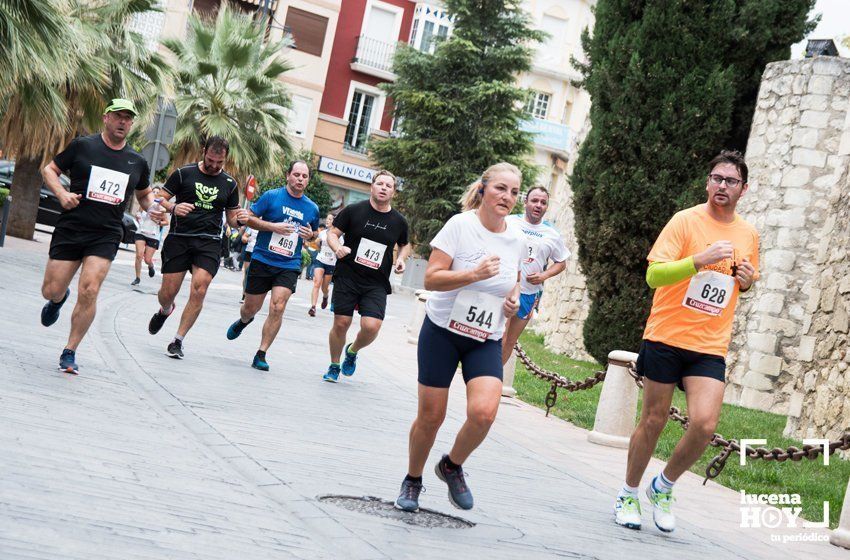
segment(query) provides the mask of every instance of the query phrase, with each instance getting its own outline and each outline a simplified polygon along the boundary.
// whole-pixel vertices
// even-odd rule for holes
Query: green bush
[[[10,191],[8,188],[0,188],[0,209],[4,206],[7,199],[9,195]]]

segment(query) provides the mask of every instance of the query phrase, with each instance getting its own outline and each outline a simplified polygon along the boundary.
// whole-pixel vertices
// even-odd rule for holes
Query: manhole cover
[[[418,513],[405,512],[395,508],[393,502],[370,496],[361,497],[334,495],[328,495],[317,498],[320,502],[329,503],[348,510],[390,519],[398,520],[410,525],[431,528],[447,528],[458,529],[474,527],[476,524],[461,518],[421,507]]]

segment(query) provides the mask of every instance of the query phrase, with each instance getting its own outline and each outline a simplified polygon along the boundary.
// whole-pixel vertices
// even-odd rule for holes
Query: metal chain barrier
[[[518,342],[514,348],[517,357],[531,374],[552,384],[545,400],[547,418],[550,410],[556,404],[559,388],[572,392],[591,388],[605,381],[606,370],[597,371],[594,375],[580,381],[572,381],[555,372],[543,369],[531,360]],[[746,453],[747,458],[781,462],[788,460],[799,461],[805,458],[814,460],[824,453],[824,447],[807,444],[801,448],[790,445],[787,449],[777,448],[768,449],[763,447],[747,448]],[[703,484],[720,475],[730,455],[742,451],[736,439],[728,440],[718,433],[713,433],[709,445],[721,448],[721,452],[712,459],[706,468],[706,474]],[[847,430],[840,439],[830,442],[827,455],[833,455],[837,450],[850,450],[850,430]],[[639,388],[643,388],[642,378],[636,371],[635,363],[609,360],[609,364],[625,367]],[[688,427],[688,417],[682,415],[677,406],[670,406],[669,420],[679,423],[685,431]]]

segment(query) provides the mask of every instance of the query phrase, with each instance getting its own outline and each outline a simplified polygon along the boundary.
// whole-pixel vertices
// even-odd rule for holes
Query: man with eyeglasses
[[[645,491],[653,509],[653,521],[662,532],[675,530],[675,518],[672,512],[672,488],[676,480],[699,459],[709,443],[718,422],[725,388],[725,358],[730,340],[738,293],[749,290],[758,276],[759,237],[755,228],[736,213],[736,205],[747,189],[748,168],[740,152],[723,151],[710,162],[706,184],[707,202],[677,213],[662,230],[648,257],[647,284],[656,290],[637,361],[637,372],[645,378],[641,418],[630,440],[625,482],[615,501],[615,522],[628,528],[641,529],[641,517],[638,487],[667,420],[674,390],[678,386],[685,391],[690,424],[663,470],[653,479]]]

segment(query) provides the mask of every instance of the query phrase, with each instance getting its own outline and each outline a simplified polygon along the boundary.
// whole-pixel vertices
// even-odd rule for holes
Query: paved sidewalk
[[[67,333],[76,287],[56,326],[46,330],[38,322],[46,244],[13,240],[0,251],[0,327],[3,331],[0,414],[0,558],[160,559],[351,558],[621,558],[627,553],[635,557],[674,558],[848,558],[847,551],[822,543],[776,545],[768,531],[739,528],[739,494],[689,474],[677,485],[679,528],[672,536],[659,533],[645,510],[643,531],[629,531],[612,524],[611,502],[622,479],[626,452],[587,443],[586,432],[516,400],[505,399],[492,434],[466,465],[477,508],[462,513],[448,505],[443,484],[426,468],[422,506],[462,517],[477,525],[468,529],[433,529],[345,510],[316,498],[333,494],[394,499],[406,470],[407,434],[416,409],[416,347],[407,343],[406,324],[414,310],[411,296],[391,296],[385,326],[376,344],[362,352],[356,375],[335,385],[320,381],[327,364],[328,311],[308,318],[309,285],[302,281],[288,308],[279,339],[267,354],[272,370],[264,374],[248,367],[259,340],[262,315],[235,341],[226,341],[225,329],[238,315],[239,275],[222,269],[213,283],[200,319],[185,341],[185,360],[171,360],[163,353],[179,322],[175,314],[156,337],[147,334],[147,321],[155,309],[159,278],[143,278],[139,290],[130,289],[133,253],[120,252],[101,293],[97,319],[78,352],[81,375],[73,378],[55,370]],[[447,419],[435,446],[430,466],[447,449],[464,418],[463,383],[455,382]],[[176,310],[180,313],[187,296],[185,285]]]

